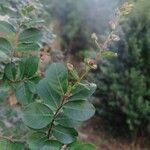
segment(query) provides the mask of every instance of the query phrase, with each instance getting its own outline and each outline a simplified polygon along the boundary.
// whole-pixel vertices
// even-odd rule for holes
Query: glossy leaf
[[[36,28],[31,28],[27,29],[21,32],[19,36],[19,43],[32,43],[40,41],[41,37],[42,39],[42,34],[40,30]]]
[[[72,119],[79,121],[85,121],[91,118],[95,113],[95,109],[93,105],[87,101],[80,100],[82,101],[74,101],[66,103],[63,108],[64,112],[65,115]]]
[[[12,26],[14,25],[12,25],[8,22],[4,21],[0,21],[0,33],[12,33],[16,32],[15,28]]]
[[[71,143],[76,140],[77,135],[78,135],[75,129],[71,128],[68,128],[58,125],[54,127],[52,131],[53,136],[59,141],[62,143],[66,144]]]
[[[23,109],[23,114],[22,118],[24,123],[28,126],[34,129],[41,129],[45,127],[51,122],[52,116],[53,115],[51,110],[50,109],[50,108],[45,105],[41,103],[35,103],[37,102],[33,103],[32,103],[25,107],[24,111]]]
[[[93,83],[90,84],[90,83],[85,84],[81,83],[79,83],[71,92],[72,96],[69,97],[68,100],[71,101],[79,100],[86,99],[92,95],[95,91],[96,89],[96,85]]]

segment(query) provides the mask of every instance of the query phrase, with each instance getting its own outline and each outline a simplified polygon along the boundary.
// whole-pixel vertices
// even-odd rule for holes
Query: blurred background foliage
[[[127,21],[122,27],[122,31],[120,34],[121,39],[114,47],[118,53],[118,58],[108,61],[99,62],[99,69],[91,74],[93,80],[94,78],[96,83],[98,83],[98,88],[95,96],[99,99],[95,101],[96,103],[98,115],[107,119],[116,130],[121,129],[127,133],[148,133],[148,128],[150,121],[150,89],[149,91],[150,83],[149,75],[150,71],[150,58],[149,60],[150,52],[149,48],[150,42],[150,2],[143,0],[136,3],[133,11]]]

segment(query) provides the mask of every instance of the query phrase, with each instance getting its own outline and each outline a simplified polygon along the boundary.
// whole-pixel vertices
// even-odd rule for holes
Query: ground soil
[[[99,117],[95,117],[93,118],[87,122],[79,129],[80,133],[79,135],[82,140],[88,142],[94,143],[97,146],[97,150],[150,150],[150,139],[143,137],[138,137],[136,141],[132,141],[126,138],[114,137],[112,135],[105,131],[103,126],[102,121]]]

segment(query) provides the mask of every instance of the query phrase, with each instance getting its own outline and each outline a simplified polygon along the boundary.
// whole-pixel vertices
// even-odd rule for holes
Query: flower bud
[[[88,58],[87,57],[86,62],[90,67],[90,68],[94,69],[98,69],[97,68],[96,60]]]
[[[97,41],[98,39],[97,35],[95,34],[97,33],[92,33],[91,38]]]
[[[67,63],[67,67],[69,71],[73,71],[74,67],[71,63]]]

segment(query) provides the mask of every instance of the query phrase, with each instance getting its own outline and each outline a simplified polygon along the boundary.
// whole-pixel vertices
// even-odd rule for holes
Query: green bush
[[[148,125],[150,121],[150,92],[149,88],[150,84],[149,74],[150,58],[149,60],[150,54],[150,9],[150,1],[143,0],[136,3],[134,10],[129,18],[127,24],[122,27],[124,35],[122,35],[121,40],[117,45],[118,53],[118,59],[107,61],[100,62],[98,71],[94,72],[92,75],[93,78],[95,78],[95,82],[98,83],[98,89],[95,95],[100,100],[96,104],[98,114],[108,119],[111,123],[110,125],[114,124],[117,129],[124,127],[124,129],[129,129],[129,131],[138,132],[146,130]]]

